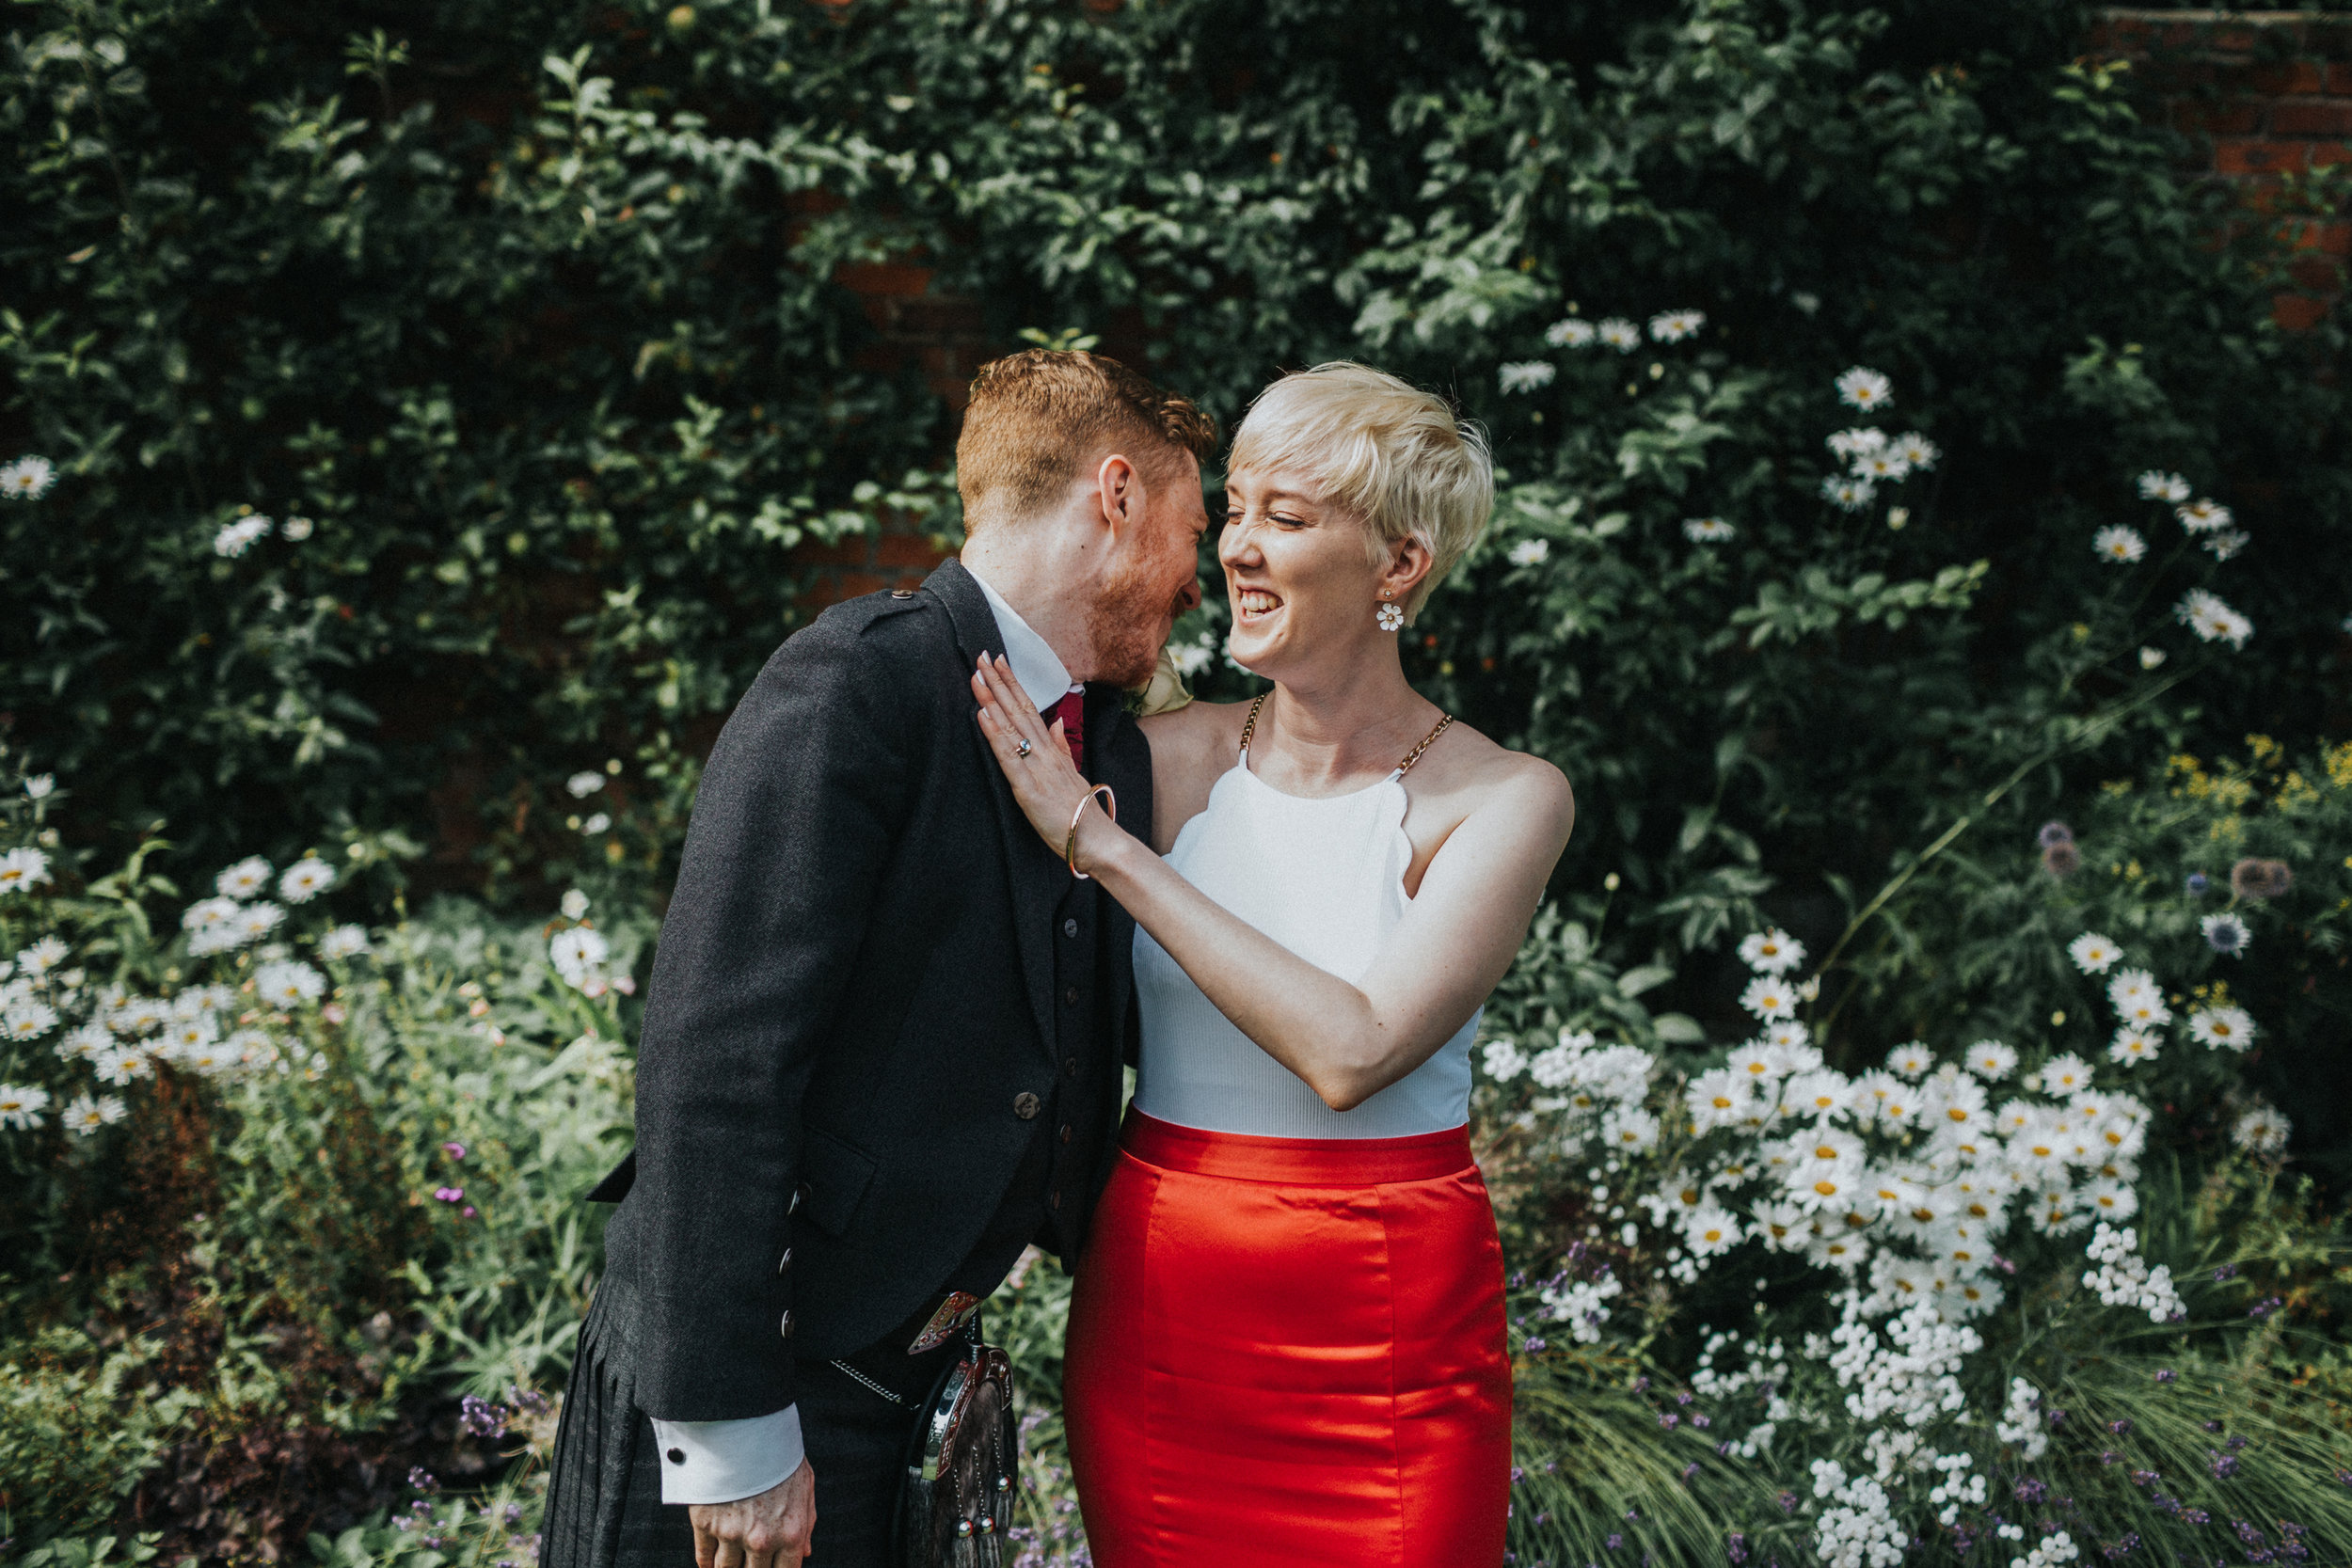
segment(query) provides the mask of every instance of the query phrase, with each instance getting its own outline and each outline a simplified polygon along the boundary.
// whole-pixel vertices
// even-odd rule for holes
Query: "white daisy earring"
[[[1380,603],[1375,607],[1375,622],[1381,630],[1391,632],[1399,631],[1404,622],[1404,613],[1401,607],[1387,601],[1387,592],[1383,591]]]

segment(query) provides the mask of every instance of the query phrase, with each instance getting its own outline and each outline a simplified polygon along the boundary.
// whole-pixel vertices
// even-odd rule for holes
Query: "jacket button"
[[[1066,987],[1062,994],[1062,999],[1066,1006],[1074,1006],[1078,1003],[1080,996],[1079,989],[1074,986]]]
[[[1072,1142],[1073,1134],[1073,1127],[1065,1122],[1058,1130],[1058,1137],[1060,1142],[1066,1145]]]
[[[913,598],[915,594],[914,590],[904,589],[898,589],[891,592],[891,597],[896,600],[905,600]]]
[[[1013,1111],[1017,1117],[1024,1120],[1035,1119],[1041,1108],[1041,1101],[1035,1092],[1024,1091],[1017,1095],[1013,1102]]]
[[[1057,1190],[1049,1194],[1048,1202],[1049,1210],[1057,1212],[1060,1206],[1061,1198],[1061,1193]]]
[[[1078,934],[1078,922],[1073,918],[1064,918],[1061,928],[1065,938],[1074,939]]]
[[[1065,1059],[1064,1065],[1067,1075],[1074,1079],[1080,1072],[1080,1060],[1075,1056],[1072,1056]]]
[[[677,1448],[672,1448],[667,1450],[666,1457],[672,1465],[683,1465],[687,1459],[683,1450]]]
[[[792,1260],[793,1251],[791,1247],[787,1246],[782,1252],[777,1266],[777,1274],[781,1275],[786,1274],[789,1269]]]
[[[787,1309],[782,1315],[780,1324],[780,1337],[786,1339],[792,1338],[796,1324],[793,1312]]]

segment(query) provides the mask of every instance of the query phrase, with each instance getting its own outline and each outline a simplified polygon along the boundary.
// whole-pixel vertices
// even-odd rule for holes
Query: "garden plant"
[[[2304,220],[2344,198],[2321,176],[2244,193],[2183,172],[2185,150],[2067,6],[1160,2],[312,7],[216,0],[31,0],[0,21],[0,120],[11,138],[0,252],[0,1556],[34,1566],[297,1559],[347,1567],[529,1564],[556,1403],[598,1264],[600,1212],[580,1197],[628,1144],[633,1029],[703,748],[836,556],[890,530],[955,544],[949,406],[852,286],[882,277],[976,305],[989,342],[1097,345],[1233,419],[1280,369],[1354,356],[1444,389],[1491,432],[1501,471],[1490,534],[1405,634],[1413,679],[1468,722],[1560,764],[1579,792],[1579,830],[1479,1044],[1472,1132],[1506,1238],[1518,1429],[1511,1543],[1518,1565],[2352,1562],[2352,443],[2340,320],[2288,333],[2273,319]],[[992,1309],[1026,1399],[1023,1563],[1087,1561],[1055,1410],[1067,1276],[1033,1257]],[[1247,696],[1214,591],[1168,656],[1200,697]]]

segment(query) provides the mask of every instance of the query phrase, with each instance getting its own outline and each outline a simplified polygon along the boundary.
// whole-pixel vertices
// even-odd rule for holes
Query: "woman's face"
[[[1369,641],[1393,641],[1394,634],[1378,629],[1375,612],[1384,587],[1399,602],[1426,567],[1419,542],[1407,540],[1376,562],[1368,547],[1366,527],[1353,513],[1321,499],[1312,478],[1300,472],[1243,470],[1228,474],[1226,517],[1217,547],[1232,610],[1232,656],[1255,673],[1281,680],[1310,658],[1343,658]]]

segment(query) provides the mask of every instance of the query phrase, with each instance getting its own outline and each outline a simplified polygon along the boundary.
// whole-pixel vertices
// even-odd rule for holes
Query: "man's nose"
[[[1188,613],[1200,606],[1204,597],[1197,571],[1186,578],[1179,596],[1180,613]]]

